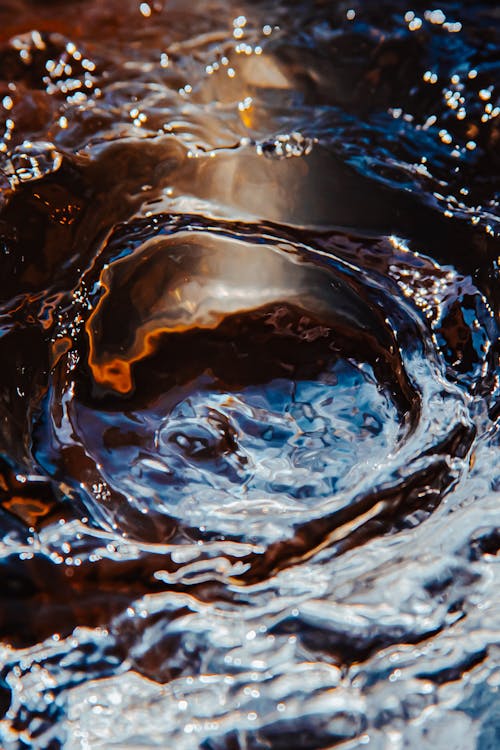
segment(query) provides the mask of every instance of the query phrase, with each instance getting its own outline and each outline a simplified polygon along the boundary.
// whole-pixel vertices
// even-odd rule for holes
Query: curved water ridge
[[[170,747],[233,750],[273,748],[495,748],[499,741],[498,489],[498,211],[495,175],[498,111],[495,75],[497,12],[486,2],[470,10],[452,2],[441,8],[311,3],[145,3],[42,4],[12,0],[0,8],[1,140],[0,231],[6,273],[0,281],[0,468],[2,595],[0,614],[0,738],[5,749]]]

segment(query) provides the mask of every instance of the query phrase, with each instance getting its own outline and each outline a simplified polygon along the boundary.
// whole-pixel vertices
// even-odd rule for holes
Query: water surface
[[[69,3],[6,0],[0,9],[0,346],[0,490],[1,494],[0,739],[6,749],[80,750],[165,747],[208,750],[319,749],[334,748],[493,750],[500,745],[499,489],[498,446],[499,393],[498,328],[499,13],[494,3],[407,6],[399,2],[150,2],[95,0]]]

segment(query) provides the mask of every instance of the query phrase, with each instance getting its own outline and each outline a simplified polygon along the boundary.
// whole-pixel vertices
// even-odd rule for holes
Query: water
[[[0,745],[6,749],[95,750],[179,747],[188,750],[326,749],[333,748],[493,750],[500,745],[499,489],[498,236],[498,77],[499,13],[494,3],[463,4],[296,2],[45,2],[9,0],[0,7],[0,343],[0,459],[2,591],[0,613]]]

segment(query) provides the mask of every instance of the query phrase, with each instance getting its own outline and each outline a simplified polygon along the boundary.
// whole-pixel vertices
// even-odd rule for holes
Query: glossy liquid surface
[[[0,9],[0,496],[1,505],[0,745],[7,748],[102,750],[152,747],[215,750],[400,748],[490,750],[500,743],[499,571],[498,156],[498,11],[493,3],[408,8],[402,4],[315,2],[35,2],[8,0]]]

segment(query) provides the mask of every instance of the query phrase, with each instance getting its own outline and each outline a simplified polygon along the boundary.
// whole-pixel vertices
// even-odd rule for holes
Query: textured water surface
[[[376,750],[494,750],[500,746],[500,515],[498,311],[500,102],[498,96],[500,14],[495,3],[404,4],[399,2],[153,2],[89,0],[71,3],[6,0],[0,6],[0,530],[0,745],[7,750],[93,750],[163,748],[222,750],[369,748]]]

